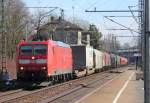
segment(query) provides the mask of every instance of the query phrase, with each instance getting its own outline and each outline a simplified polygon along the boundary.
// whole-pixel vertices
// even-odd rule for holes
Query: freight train
[[[74,78],[85,76],[93,73],[98,72],[105,70],[106,70],[111,67],[111,68],[120,66],[125,65],[127,65],[127,59],[114,54],[110,54],[106,52],[101,51],[94,49],[90,46],[86,45],[71,45],[71,46],[62,42],[50,40],[46,41],[20,41],[17,47],[16,63],[17,69],[17,79],[20,80],[28,80],[26,81],[33,80],[38,80],[42,81],[44,80],[53,81],[57,81],[68,80]]]

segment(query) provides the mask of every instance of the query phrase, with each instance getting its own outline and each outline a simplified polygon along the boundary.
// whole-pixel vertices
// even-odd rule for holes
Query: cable
[[[107,17],[104,17],[111,21],[121,26],[134,32],[139,33],[138,31],[132,30],[132,29],[121,24]]]
[[[139,23],[137,19],[134,15],[134,14],[131,9],[131,7],[135,7],[133,6],[128,6],[128,7],[131,12],[133,18],[136,22],[138,25]]]

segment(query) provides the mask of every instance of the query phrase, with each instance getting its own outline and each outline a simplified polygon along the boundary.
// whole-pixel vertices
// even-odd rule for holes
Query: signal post
[[[144,37],[144,58],[145,56],[144,63],[144,86],[145,94],[144,92],[145,96],[144,95],[145,100],[144,103],[150,103],[150,0],[144,0],[145,7],[144,14],[145,18],[144,22],[145,28],[144,26],[145,30],[144,28],[145,32]]]

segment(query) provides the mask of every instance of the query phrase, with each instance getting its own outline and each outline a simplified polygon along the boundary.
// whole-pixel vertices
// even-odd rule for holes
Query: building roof
[[[68,30],[78,30],[83,31],[83,28],[82,28],[76,24],[74,24],[66,20],[54,19],[56,20],[52,20],[52,21],[45,24],[40,27],[40,31],[43,29],[49,28],[50,29],[54,29],[55,26],[55,29],[59,30],[63,29]]]

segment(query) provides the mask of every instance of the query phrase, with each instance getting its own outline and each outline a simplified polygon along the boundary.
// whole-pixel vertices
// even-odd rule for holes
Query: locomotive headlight
[[[47,69],[45,68],[47,67],[42,67],[43,70]]]
[[[45,59],[36,59],[35,63],[36,62],[38,64],[44,64],[48,61]]]
[[[20,70],[23,70],[25,68],[21,67],[20,66]]]
[[[20,59],[19,62],[19,64],[29,64],[30,62],[30,60],[24,59]]]

